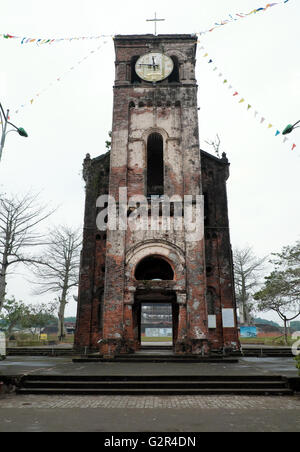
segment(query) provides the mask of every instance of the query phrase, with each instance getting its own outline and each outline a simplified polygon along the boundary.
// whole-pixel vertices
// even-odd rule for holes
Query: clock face
[[[136,72],[139,77],[144,80],[150,82],[155,82],[160,81],[166,78],[170,75],[173,70],[174,66],[172,59],[166,55],[159,53],[149,53],[140,57],[137,61],[135,67]]]

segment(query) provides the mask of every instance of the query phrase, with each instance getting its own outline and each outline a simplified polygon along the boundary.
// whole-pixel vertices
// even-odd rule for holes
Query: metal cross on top
[[[155,18],[153,19],[148,19],[145,21],[151,21],[155,22],[155,35],[157,35],[157,22],[160,21],[165,21],[165,19],[158,19],[156,15],[156,11],[155,13]]]

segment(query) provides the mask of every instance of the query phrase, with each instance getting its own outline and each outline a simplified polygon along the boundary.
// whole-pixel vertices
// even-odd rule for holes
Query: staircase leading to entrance
[[[237,358],[241,356],[240,353],[225,358],[222,354],[213,354],[209,356],[206,356],[191,354],[178,355],[173,352],[173,348],[170,346],[151,346],[142,346],[137,352],[130,354],[122,354],[116,355],[110,359],[99,354],[91,354],[86,356],[76,357],[71,360],[76,363],[95,362],[139,362],[166,363],[164,362],[173,363],[220,363],[224,362],[229,363],[237,363],[238,359]]]
[[[23,377],[17,390],[17,394],[57,394],[72,395],[76,394],[81,395],[137,395],[141,396],[154,395],[222,395],[292,395],[293,391],[289,387],[287,379],[281,376],[268,376],[264,375],[260,376],[183,376],[179,375],[161,376],[154,375],[142,376],[90,376],[42,375],[28,375]]]

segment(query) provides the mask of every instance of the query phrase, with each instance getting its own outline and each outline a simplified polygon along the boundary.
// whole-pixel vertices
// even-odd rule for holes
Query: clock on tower
[[[172,59],[168,56],[161,53],[155,53],[151,52],[140,57],[136,63],[135,68],[136,72],[140,78],[146,81],[153,82],[157,82],[166,79],[170,75],[173,70],[174,66]]]

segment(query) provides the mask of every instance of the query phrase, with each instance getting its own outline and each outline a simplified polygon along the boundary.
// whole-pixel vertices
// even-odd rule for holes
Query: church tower
[[[102,355],[111,357],[121,353],[133,353],[141,346],[141,311],[144,303],[169,304],[172,314],[173,351],[178,354],[207,355],[211,350],[239,349],[238,341],[227,208],[226,187],[229,164],[225,155],[219,159],[200,150],[198,127],[197,86],[195,71],[197,38],[193,35],[121,35],[114,38],[116,53],[112,137],[111,152],[92,160],[87,154],[84,164],[84,177],[86,181],[86,196],[84,238],[81,262],[77,325],[75,339],[75,348],[99,349]]]

